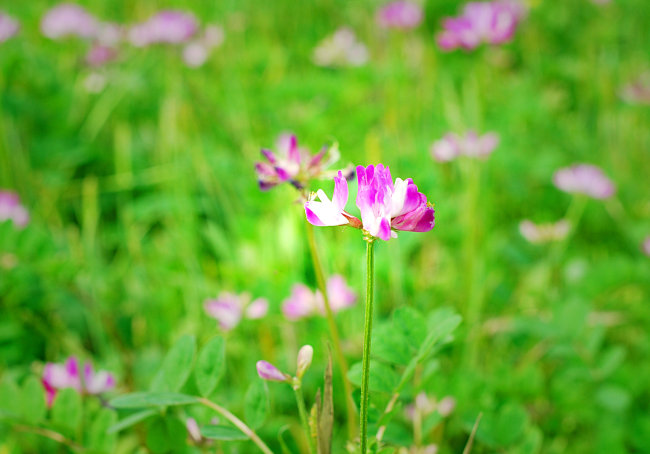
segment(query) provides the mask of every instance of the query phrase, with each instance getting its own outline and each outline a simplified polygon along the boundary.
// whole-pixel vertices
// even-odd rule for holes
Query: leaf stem
[[[300,417],[302,426],[306,436],[309,447],[309,453],[314,454],[315,452],[315,446],[314,439],[311,435],[303,394],[302,390],[301,383],[295,383],[293,386],[294,392],[296,399]]]
[[[249,437],[252,442],[256,444],[263,453],[268,454],[274,454],[270,449],[253,430],[233,414],[226,409],[215,403],[205,398],[201,398],[197,401],[203,405],[214,410],[225,418],[238,428],[243,433]]]
[[[367,450],[367,434],[369,391],[370,361],[371,337],[373,310],[374,270],[374,240],[370,238],[367,242],[367,263],[366,298],[364,324],[363,354],[362,361],[362,376],[361,391],[360,414],[360,442],[361,454],[366,454]]]
[[[82,452],[86,450],[84,448],[73,441],[67,438],[63,435],[57,432],[44,428],[19,424],[14,425],[15,430],[23,432],[30,432],[50,439],[55,441],[68,447],[73,451]]]
[[[338,330],[330,304],[323,272],[316,245],[313,225],[306,221],[307,237],[313,264],[317,286],[323,296],[326,317],[331,338],[338,364],[341,370],[342,379],[345,396],[345,401],[347,418],[346,418],[348,437],[352,438],[355,433],[354,421],[355,417],[354,403],[352,400],[352,387],[347,377],[348,371],[348,366],[342,350],[340,338]]]

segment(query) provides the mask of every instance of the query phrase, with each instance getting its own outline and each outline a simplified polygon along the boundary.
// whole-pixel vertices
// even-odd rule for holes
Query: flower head
[[[20,28],[20,24],[14,19],[10,16],[0,11],[0,44],[6,41],[12,37],[18,32]]]
[[[332,35],[322,40],[314,50],[313,59],[316,65],[328,67],[343,66],[360,66],[366,63],[368,59],[368,52],[366,46],[362,43],[358,41],[353,31],[348,28],[340,28]]]
[[[291,380],[291,378],[289,375],[282,372],[272,364],[266,361],[261,360],[257,362],[256,366],[259,377],[265,380],[270,381],[287,382]]]
[[[379,25],[384,28],[411,29],[417,27],[421,22],[423,18],[423,12],[421,6],[411,1],[399,0],[387,4],[380,9],[377,14],[376,19]]]
[[[111,47],[100,45],[94,45],[88,52],[86,55],[86,63],[91,66],[96,67],[101,66],[110,61],[115,59],[117,55],[117,51]]]
[[[467,50],[471,50],[477,47],[482,43],[495,44],[500,44],[511,40],[518,25],[524,14],[524,9],[519,2],[512,0],[500,0],[489,2],[471,2],[466,4],[460,16],[446,19],[443,24],[444,30],[436,36],[438,44],[443,50],[452,50],[461,47]]]
[[[93,38],[97,33],[99,24],[96,18],[89,13],[82,7],[78,5],[67,3],[56,5],[46,13],[41,22],[41,30],[44,35],[51,39],[58,39],[66,37],[73,36],[84,38]]]
[[[26,208],[21,204],[20,199],[17,194],[11,191],[0,190],[0,222],[11,220],[16,228],[24,228],[29,221],[29,214]]]
[[[162,10],[144,22],[131,27],[128,34],[130,42],[137,47],[143,47],[148,45],[161,43],[168,44],[177,44],[187,42],[194,36],[198,29],[198,24],[193,14],[178,10]]]
[[[570,223],[566,220],[563,219],[554,223],[536,224],[529,220],[523,220],[519,225],[519,230],[522,236],[531,243],[543,243],[562,240],[567,236],[570,230]]]
[[[304,345],[299,351],[297,357],[297,361],[296,376],[301,379],[310,366],[312,362],[313,356],[313,348],[309,345]]]
[[[292,288],[291,296],[285,300],[282,305],[282,311],[286,318],[290,320],[296,320],[318,314],[325,315],[325,309],[322,295],[320,291],[313,291],[304,284],[295,284]],[[355,304],[356,300],[356,296],[352,290],[348,287],[342,275],[332,275],[326,284],[330,306],[333,312],[338,312]]]
[[[213,48],[219,46],[223,41],[224,37],[224,33],[222,28],[216,25],[211,25],[206,27],[202,36],[189,42],[183,49],[182,56],[185,63],[188,67],[194,68],[202,66],[207,60]]]
[[[438,161],[443,162],[451,161],[457,157],[462,156],[485,158],[491,154],[497,146],[500,140],[498,134],[490,132],[480,136],[475,131],[469,131],[463,136],[453,133],[448,133],[439,140],[433,143],[431,147],[432,156]]]
[[[226,331],[231,330],[237,326],[243,317],[250,319],[256,319],[263,318],[268,311],[268,301],[264,298],[259,298],[251,302],[251,296],[247,292],[240,295],[228,292],[222,292],[217,299],[207,300],[204,304],[205,311],[210,316],[218,320],[220,328]]]
[[[650,236],[647,236],[642,243],[641,247],[644,254],[650,257]]]
[[[88,363],[84,365],[82,373],[79,361],[74,356],[67,359],[64,364],[47,363],[44,368],[42,380],[46,393],[48,406],[51,406],[58,390],[66,388],[71,388],[81,392],[94,395],[103,393],[112,389],[115,387],[115,380],[113,375],[106,371],[102,371],[94,372],[92,364]]]
[[[563,168],[555,172],[553,176],[553,182],[556,187],[564,192],[584,194],[596,199],[606,199],[610,197],[614,194],[616,189],[612,181],[603,173],[601,169],[593,165],[587,164],[577,164],[570,167]]]
[[[190,417],[186,419],[186,427],[189,436],[191,440],[195,443],[199,443],[203,440],[198,423],[195,419]]]

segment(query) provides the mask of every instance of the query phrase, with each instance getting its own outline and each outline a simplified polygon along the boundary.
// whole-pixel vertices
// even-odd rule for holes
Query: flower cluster
[[[309,181],[313,179],[326,177],[331,174],[325,170],[340,158],[340,154],[336,144],[330,147],[325,147],[315,155],[311,155],[307,149],[299,147],[295,135],[286,133],[278,138],[276,145],[276,154],[267,149],[262,149],[261,152],[268,162],[256,162],[255,167],[258,178],[260,190],[267,190],[284,182],[288,182],[300,190],[304,189]]]
[[[469,131],[463,136],[453,133],[448,133],[439,140],[433,143],[431,147],[431,153],[434,159],[441,162],[445,162],[450,161],[460,156],[487,158],[495,149],[499,143],[499,135],[493,132],[490,132],[480,136],[474,131]]]
[[[0,11],[0,44],[6,41],[12,37],[18,32],[20,28],[20,24],[14,19],[10,16]]]
[[[188,41],[198,32],[198,24],[196,19],[193,14],[177,10],[164,10],[155,14],[145,21],[131,27],[128,32],[128,39],[135,47],[143,47],[154,44],[180,44]]]
[[[113,375],[109,372],[103,370],[95,372],[91,363],[85,363],[81,372],[81,365],[77,358],[73,356],[67,359],[65,364],[47,363],[44,368],[42,382],[46,392],[47,402],[48,406],[51,406],[58,390],[66,388],[71,388],[76,390],[81,393],[96,395],[109,391],[115,387],[115,380]]]
[[[553,182],[556,187],[564,192],[573,193],[578,193],[586,195],[596,199],[606,199],[612,196],[615,192],[615,187],[612,181],[603,173],[601,169],[593,165],[587,164],[577,164],[570,167],[559,169],[553,176]]]
[[[268,311],[268,301],[264,298],[258,298],[252,301],[250,293],[243,293],[239,295],[228,292],[221,292],[217,299],[208,300],[204,303],[204,307],[207,314],[217,320],[221,329],[228,331],[234,329],[240,322],[242,318],[253,319],[259,319],[265,317]]]
[[[387,4],[380,9],[377,13],[376,19],[378,24],[382,27],[386,28],[405,29],[411,29],[416,27],[422,22],[423,16],[423,12],[421,6],[414,2],[402,0],[398,0]]]
[[[282,311],[286,318],[290,320],[296,320],[318,314],[324,315],[325,311],[323,297],[320,291],[313,291],[304,284],[295,284],[292,288],[290,297],[285,300],[282,305]],[[356,303],[356,295],[347,285],[343,277],[339,275],[334,275],[329,278],[326,285],[331,310],[335,313],[352,306]]]
[[[312,225],[321,226],[348,225],[363,229],[371,238],[379,238],[385,241],[398,237],[396,231],[428,232],[434,227],[434,208],[427,200],[426,196],[418,191],[417,187],[410,178],[404,180],[397,178],[394,183],[388,166],[379,165],[357,166],[358,189],[356,202],[361,214],[361,221],[344,210],[348,200],[348,189],[347,182],[340,171],[335,179],[335,188],[331,202],[322,190],[317,191],[318,202],[313,197],[304,204],[307,219]]]
[[[276,366],[266,361],[262,360],[257,362],[256,367],[259,377],[268,381],[273,381],[291,383],[294,381],[293,377],[281,371]],[[301,380],[305,373],[309,368],[312,362],[313,356],[313,348],[309,345],[304,345],[299,351],[297,356],[296,377],[297,381]]]
[[[322,40],[314,50],[313,59],[314,63],[319,66],[331,67],[342,66],[360,66],[366,63],[368,59],[368,51],[365,45],[358,41],[353,31],[348,28],[340,28],[332,35]]]
[[[20,199],[16,193],[10,191],[0,190],[0,222],[11,220],[16,228],[22,228],[26,226],[29,221],[29,214],[26,208],[21,204]]]
[[[457,17],[447,18],[443,23],[444,30],[437,35],[437,43],[442,49],[447,51],[462,48],[469,50],[474,49],[483,43],[494,44],[500,44],[511,40],[518,25],[524,14],[523,6],[515,0],[499,0],[490,2],[471,2],[466,4],[461,15]]]
[[[535,244],[562,240],[562,239],[566,238],[570,230],[570,225],[568,221],[563,219],[554,223],[536,224],[529,220],[523,220],[519,225],[519,230],[522,236],[528,241]]]

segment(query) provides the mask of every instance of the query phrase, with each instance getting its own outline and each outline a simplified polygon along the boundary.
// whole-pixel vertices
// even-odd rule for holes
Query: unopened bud
[[[270,381],[287,382],[292,378],[282,372],[269,362],[265,361],[258,361],[256,365],[258,374],[260,378]]]
[[[299,351],[297,357],[297,368],[296,375],[300,380],[310,366],[312,362],[313,356],[313,348],[309,345],[304,345]]]

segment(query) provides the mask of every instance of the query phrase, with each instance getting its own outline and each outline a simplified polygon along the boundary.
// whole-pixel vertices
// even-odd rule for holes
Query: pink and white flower
[[[321,292],[317,290],[313,291],[304,284],[295,284],[292,288],[291,296],[285,300],[282,305],[282,311],[286,318],[293,321],[318,314],[325,315],[325,310],[323,298]],[[326,284],[330,306],[333,312],[336,313],[349,307],[355,304],[357,298],[354,292],[347,285],[342,275],[332,275],[328,280]]]
[[[490,132],[480,136],[474,131],[469,131],[463,136],[453,133],[448,133],[439,140],[433,143],[431,147],[431,152],[434,159],[441,162],[448,162],[460,156],[465,156],[477,158],[487,158],[495,149],[499,143],[500,139],[498,133]]]
[[[272,364],[266,361],[261,360],[256,363],[256,367],[259,377],[265,380],[270,381],[285,382],[289,382],[292,378],[287,374],[282,372],[276,367]]]
[[[167,44],[177,44],[187,42],[195,35],[198,30],[198,25],[196,19],[193,14],[178,10],[165,10],[159,12],[144,22],[135,25],[130,28],[128,34],[129,40],[134,46],[139,47],[162,43]]]
[[[74,356],[67,359],[64,364],[46,363],[43,373],[42,382],[46,391],[47,402],[48,406],[51,406],[58,390],[67,388],[71,388],[81,393],[96,395],[109,391],[115,387],[115,380],[113,375],[106,371],[101,371],[95,372],[91,363],[86,363],[83,368],[83,374],[80,368],[80,362]]]
[[[316,65],[325,67],[348,66],[360,66],[366,63],[368,59],[368,52],[366,46],[362,43],[358,41],[354,33],[351,29],[345,27],[339,29],[332,35],[322,40],[314,50],[313,60]]]
[[[64,3],[56,6],[49,10],[43,18],[40,25],[43,35],[51,39],[58,39],[73,36],[84,38],[94,38],[98,32],[99,24],[96,18],[79,5],[68,3]]]
[[[522,236],[528,241],[535,244],[555,241],[559,241],[567,237],[567,236],[570,231],[570,223],[566,220],[563,219],[553,223],[536,224],[529,220],[523,220],[519,225],[519,230]]]
[[[555,172],[553,178],[553,182],[556,187],[564,192],[584,194],[596,199],[605,199],[609,198],[615,193],[616,189],[613,182],[604,174],[600,168],[590,164],[575,164],[575,165],[561,169]]]
[[[26,208],[21,204],[19,196],[15,192],[3,190],[0,190],[0,223],[8,220],[12,221],[15,227],[22,229],[29,223],[29,214]]]
[[[253,319],[259,319],[265,317],[268,311],[268,301],[264,298],[258,298],[252,301],[249,293],[243,293],[239,295],[229,292],[222,292],[217,299],[208,300],[204,303],[204,307],[207,314],[217,320],[221,329],[226,331],[234,329],[240,322],[242,318]]]
[[[20,27],[19,22],[14,19],[10,16],[0,11],[0,44],[6,41],[15,35],[19,31]]]
[[[185,63],[188,67],[194,68],[202,66],[207,60],[213,48],[220,46],[224,39],[224,33],[222,28],[216,25],[210,25],[206,27],[202,36],[186,44],[183,49],[182,56]]]
[[[466,4],[460,16],[446,19],[443,23],[444,30],[437,35],[438,45],[444,50],[449,51],[461,47],[467,50],[471,50],[483,43],[494,44],[500,44],[511,40],[518,25],[526,12],[521,4],[514,0],[500,0],[488,2],[471,2]]]
[[[424,15],[422,8],[419,4],[410,1],[398,0],[387,4],[378,11],[376,18],[378,24],[383,28],[410,29],[417,27],[422,21]]]

